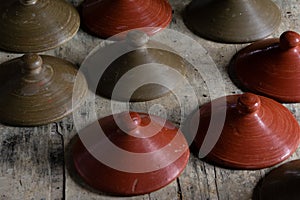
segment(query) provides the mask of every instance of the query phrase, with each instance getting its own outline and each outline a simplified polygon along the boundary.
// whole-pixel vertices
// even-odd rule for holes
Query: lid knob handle
[[[38,55],[36,54],[32,54],[31,53],[23,55],[21,60],[23,61],[23,72],[26,74],[33,74],[31,75],[39,74],[41,72],[43,64],[42,58]]]
[[[149,40],[149,36],[145,33],[141,31],[138,30],[134,30],[129,32],[128,33],[126,37],[126,40],[129,44],[130,45],[134,47],[141,47],[147,44]]]
[[[300,35],[298,33],[291,31],[287,31],[283,33],[280,37],[280,47],[284,50],[288,50],[296,47],[300,45]]]
[[[238,98],[237,106],[238,110],[241,114],[250,114],[256,112],[260,107],[261,103],[260,99],[257,95],[250,93],[246,93],[242,95]]]
[[[24,5],[31,5],[35,4],[38,0],[20,0],[20,3]]]
[[[119,123],[120,128],[127,133],[134,130],[135,129],[139,126],[140,126],[141,122],[141,118],[139,114],[135,112],[124,112],[118,115],[117,119]]]

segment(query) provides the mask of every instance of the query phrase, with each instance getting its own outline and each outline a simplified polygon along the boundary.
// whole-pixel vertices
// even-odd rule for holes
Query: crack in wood
[[[55,134],[56,134],[60,137],[61,141],[62,155],[61,154],[62,164],[63,178],[62,199],[65,200],[66,198],[66,177],[65,160],[65,150],[64,152],[65,148],[64,137],[61,130],[62,128],[60,124],[56,122],[54,124],[55,130]]]
[[[179,199],[182,200],[183,200],[183,196],[181,187],[180,180],[178,177],[176,180],[177,181],[178,193],[177,191]]]
[[[217,174],[216,167],[214,167],[215,183],[217,196],[219,200],[221,199],[220,196],[219,191],[217,178]]]

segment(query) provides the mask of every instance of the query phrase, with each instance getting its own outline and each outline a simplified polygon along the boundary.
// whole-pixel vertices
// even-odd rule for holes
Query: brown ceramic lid
[[[288,31],[283,33],[279,39],[268,39],[256,42],[243,49],[235,56],[230,65],[230,73],[233,80],[238,85],[245,89],[264,95],[283,102],[300,102],[300,35],[292,31]]]
[[[171,20],[172,16],[172,9],[170,5],[167,0],[113,0],[115,1],[108,0],[104,0],[100,1],[96,0],[85,0],[82,5],[82,9],[81,14],[83,23],[89,31],[98,36],[102,38],[107,38],[126,31],[139,28],[145,28],[152,27],[146,32],[149,34],[153,34],[168,26]]]
[[[99,62],[95,62],[95,70],[109,57],[116,57],[101,76],[97,89],[98,94],[107,98],[124,101],[146,101],[158,98],[164,96],[177,87],[182,83],[182,78],[186,72],[186,67],[184,59],[175,52],[169,47],[163,44],[150,40],[145,33],[137,31],[132,31],[128,33],[126,40],[117,42],[102,49],[97,53]],[[93,72],[93,66],[88,68]],[[120,89],[116,89],[119,83]],[[106,67],[102,65],[103,68]]]
[[[278,7],[270,0],[249,0],[245,1],[231,0],[212,0],[208,1],[194,0],[187,6],[184,17],[186,25],[197,34],[205,38],[220,42],[233,43],[240,43],[254,41],[264,38],[267,36],[272,34],[279,26],[281,19],[281,13]]]
[[[1,0],[0,14],[1,12],[0,21],[0,48],[8,51],[17,52],[39,52],[51,49],[56,47],[71,39],[75,35],[79,28],[80,20],[78,13],[75,8],[64,0],[8,0],[10,1]]]
[[[1,96],[0,101],[0,122],[11,125],[24,126],[31,126],[47,124],[60,119],[71,113],[73,109],[77,108],[82,101],[88,90],[86,81],[84,77],[81,73],[77,73],[76,66],[64,60],[50,56],[39,56],[36,54],[27,54],[23,56],[6,62],[0,65],[0,92]],[[77,90],[73,92],[75,77],[78,84]],[[73,106],[72,103],[72,97],[74,97]]]
[[[189,156],[189,147],[182,133],[173,124],[158,117],[142,113],[129,112],[125,112],[112,116],[105,117],[85,128],[79,134],[81,140],[77,140],[73,147],[73,157],[74,165],[80,176],[91,186],[96,189],[106,193],[116,195],[129,196],[149,193],[159,189],[167,185],[177,178],[184,169],[188,162]],[[85,148],[87,143],[89,143],[89,148]],[[101,126],[103,134],[99,132]],[[93,156],[90,152],[94,152]]]
[[[249,93],[241,95],[233,95],[217,99],[210,103],[206,104],[200,108],[200,121],[197,134],[193,142],[192,148],[198,155],[204,139],[207,135],[209,125],[219,124],[219,118],[215,118],[217,121],[211,121],[212,113],[212,106],[213,104],[216,116],[221,115],[226,109],[226,119],[221,134],[216,132],[212,131],[210,137],[216,137],[220,136],[212,150],[205,158],[208,162],[228,168],[249,169],[258,169],[272,166],[288,158],[298,147],[300,140],[300,131],[298,123],[288,109],[273,100],[260,96]],[[197,123],[195,113],[190,122],[190,127]],[[225,101],[227,103],[221,104]]]
[[[261,184],[258,189],[258,195],[254,197],[254,200],[299,200],[300,194],[300,160],[296,160],[287,163],[273,170],[262,180]]]

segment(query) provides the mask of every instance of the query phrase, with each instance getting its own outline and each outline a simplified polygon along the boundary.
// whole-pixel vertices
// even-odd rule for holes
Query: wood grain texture
[[[61,136],[57,134],[50,125],[48,126],[33,128],[14,128],[1,126],[0,129],[1,134],[0,137],[0,167],[0,199],[61,199],[64,193],[63,182],[63,148],[61,140]]]
[[[251,199],[253,190],[258,182],[271,168],[253,171],[241,170],[227,170],[207,164],[192,155],[188,165],[183,173],[178,179],[168,186],[151,194],[134,197],[110,197],[93,190],[83,183],[72,169],[70,158],[70,148],[72,140],[76,134],[76,127],[84,124],[93,120],[92,113],[89,108],[92,102],[87,102],[77,112],[83,121],[75,126],[72,116],[65,118],[60,122],[37,128],[16,128],[0,125],[0,200],[30,199],[65,199],[74,200],[78,199],[109,200],[162,200],[166,199],[203,200],[212,199],[227,200],[244,200]],[[179,126],[183,118],[194,109],[198,102],[201,105],[210,100],[210,95],[205,82],[198,72],[189,68],[187,78],[191,84],[198,98],[194,100],[184,86],[177,89],[186,111],[182,114],[177,100],[173,94],[152,101],[141,103],[131,103],[129,106],[132,111],[149,112],[161,116],[165,116],[171,121]],[[246,44],[240,45],[222,44],[202,39],[196,36],[185,27],[181,16],[184,8],[191,0],[170,0],[174,13],[170,28],[181,32],[191,37],[204,48],[206,52],[213,60],[222,76],[225,86],[226,94],[242,93],[231,81],[228,76],[226,68],[232,56]],[[79,66],[92,49],[98,45],[102,40],[89,35],[80,29],[77,35],[69,42],[51,51],[43,52],[44,54],[53,55],[69,60]],[[271,37],[279,37],[282,32],[288,30],[300,31],[300,0],[274,0],[282,10],[283,21],[279,29]],[[112,114],[110,107],[111,101],[97,96],[95,103],[96,112],[99,118]],[[286,105],[300,122],[300,104]],[[0,52],[0,63],[21,55],[8,53]],[[300,158],[300,149],[289,159],[290,160]],[[192,47],[182,44],[179,39],[174,45],[182,46],[182,49]],[[83,0],[69,0],[73,5],[78,6]],[[198,51],[188,55],[198,59]]]

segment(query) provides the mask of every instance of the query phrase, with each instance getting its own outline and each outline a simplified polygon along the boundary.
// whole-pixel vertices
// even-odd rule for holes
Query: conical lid
[[[184,169],[187,164],[189,157],[189,147],[182,133],[171,123],[161,118],[143,113],[129,112],[121,113],[105,117],[85,128],[79,134],[81,140],[77,140],[73,147],[73,157],[74,165],[80,176],[92,187],[103,192],[116,195],[128,196],[149,193],[165,186],[170,183],[178,177]]]
[[[187,6],[184,17],[186,25],[197,34],[205,38],[220,42],[233,43],[241,43],[259,40],[273,33],[279,26],[281,19],[281,13],[278,7],[270,0],[249,0],[245,1],[231,0],[207,0],[203,1],[199,0],[194,0]]]
[[[1,0],[0,14],[1,12],[0,21],[0,48],[8,51],[17,52],[40,52],[54,48],[71,39],[79,29],[80,21],[79,15],[75,8],[64,0],[8,0],[10,1]]]
[[[160,43],[150,40],[146,33],[138,31],[132,31],[128,33],[126,40],[114,43],[99,50],[93,58],[96,60],[89,60],[87,68],[88,68],[90,74],[88,79],[92,84],[96,81],[98,86],[97,91],[98,94],[107,98],[122,101],[147,101],[161,97],[183,84],[183,78],[186,72],[186,61],[169,47]],[[105,70],[101,74],[101,78],[98,77],[92,78],[97,71]]]
[[[90,32],[102,38],[106,38],[125,32],[129,30],[141,28],[151,28],[146,32],[149,34],[153,34],[168,26],[171,20],[172,16],[172,9],[170,5],[167,0],[113,0],[115,1],[108,0],[104,0],[100,1],[96,0],[85,0],[82,6],[82,10],[81,14],[83,23]]]
[[[300,102],[300,35],[291,31],[287,31],[281,35],[280,39],[268,39],[256,42],[249,46],[243,49],[235,56],[230,65],[230,73],[233,80],[238,85],[245,89],[271,97],[282,102]]]
[[[212,111],[212,104],[217,115],[222,114],[226,108],[226,119],[221,134],[216,132],[210,131],[211,137],[219,137],[211,152],[206,157],[207,161],[217,165],[230,168],[247,169],[258,169],[272,166],[288,158],[298,147],[300,140],[300,131],[298,123],[289,110],[280,104],[272,100],[265,97],[259,96],[250,93],[246,93],[242,95],[235,95],[223,97],[205,105],[200,108],[200,121],[198,131],[193,143],[193,150],[198,154],[208,131],[210,123],[218,125],[218,121],[211,121]],[[198,122],[192,116],[190,123],[191,126]],[[221,104],[226,100],[226,104]]]
[[[82,73],[77,74],[76,66],[64,60],[50,56],[39,56],[36,54],[26,54],[26,55],[6,62],[0,65],[0,92],[1,96],[0,101],[0,122],[11,125],[24,126],[33,126],[47,124],[60,119],[71,113],[73,109],[77,108],[84,98],[88,90],[86,81]],[[73,94],[73,89],[75,78],[80,86]],[[72,106],[72,96],[75,100]]]
[[[254,200],[281,200],[285,199],[292,200],[298,200],[300,196],[300,192],[299,188],[300,184],[300,160],[296,160],[286,163],[279,167],[271,171],[262,181],[260,186],[257,191],[258,191],[258,195],[254,197]]]

